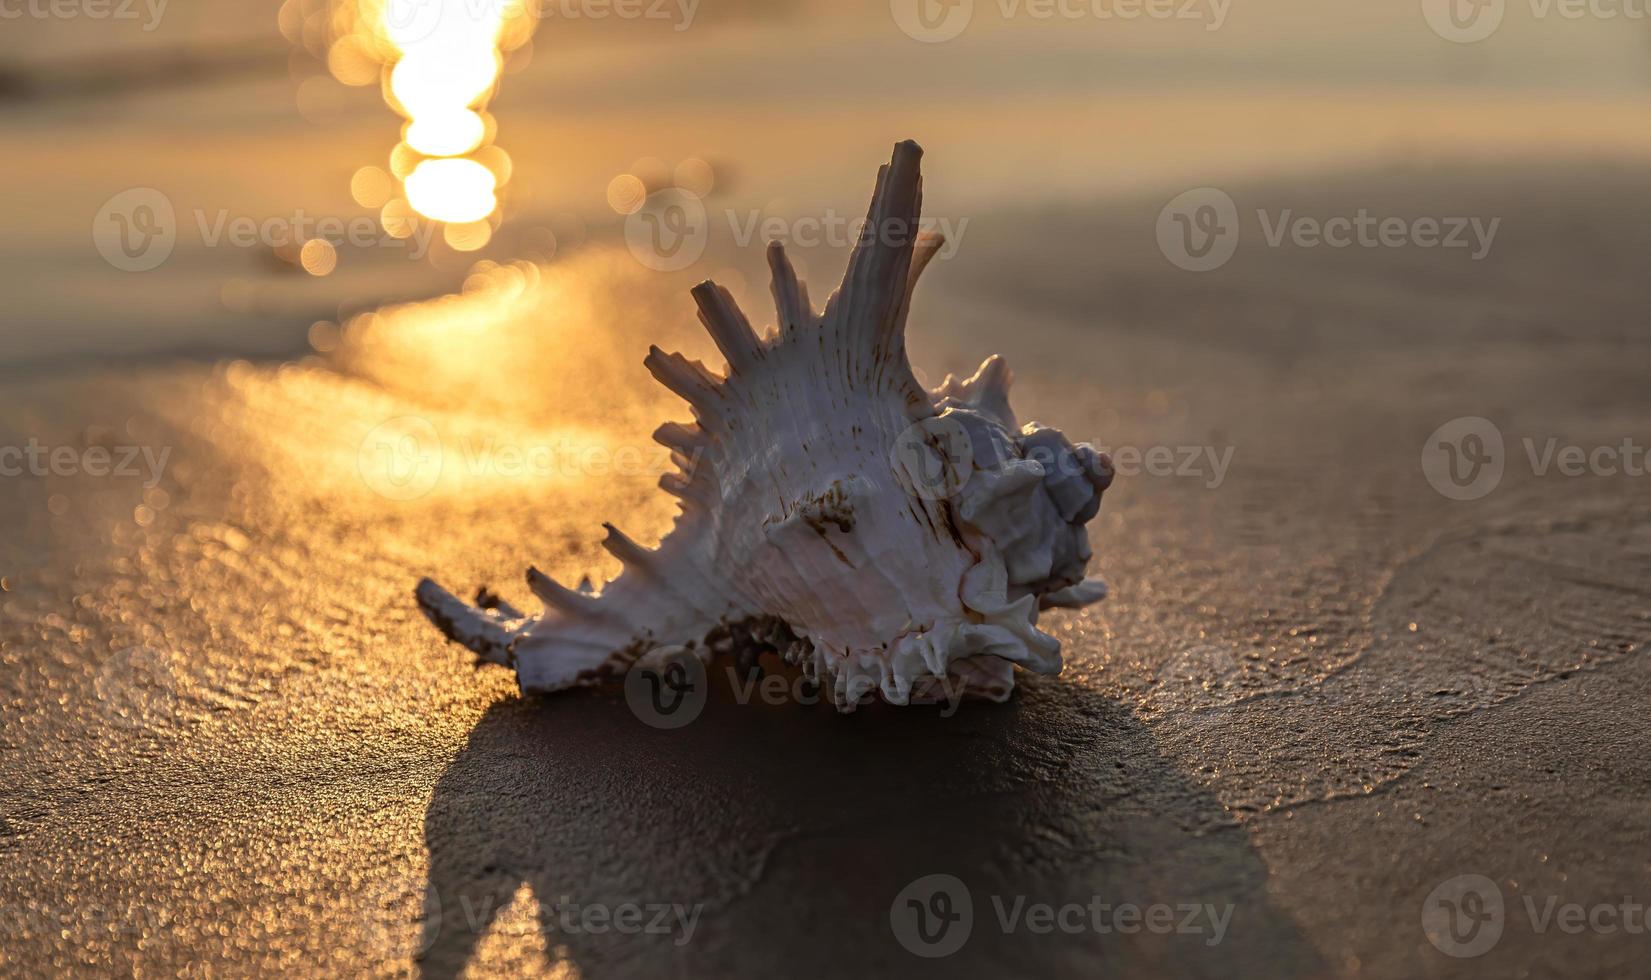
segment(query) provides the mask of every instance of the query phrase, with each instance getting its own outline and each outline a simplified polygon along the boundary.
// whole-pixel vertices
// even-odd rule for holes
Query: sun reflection
[[[405,137],[407,144],[419,153],[431,156],[454,156],[470,152],[480,146],[486,137],[486,124],[480,115],[468,108],[435,113],[416,118],[407,127]]]
[[[495,213],[500,176],[476,160],[463,157],[488,144],[491,128],[481,110],[496,90],[505,54],[530,38],[533,22],[522,0],[359,0],[365,8],[379,7],[379,24],[398,54],[390,73],[386,95],[391,105],[409,120],[404,132],[404,144],[423,157],[405,178],[408,201],[414,210],[438,221],[459,223],[480,221]]]
[[[498,192],[509,180],[510,158],[493,143],[497,125],[485,109],[497,90],[505,56],[530,41],[537,20],[527,0],[332,0],[323,11],[314,9],[316,0],[285,0],[280,19],[288,36],[306,41],[318,30],[326,37],[325,63],[335,79],[349,85],[365,85],[379,79],[385,101],[406,120],[400,140],[390,154],[387,171],[363,168],[352,190],[363,206],[380,208],[385,226],[393,235],[417,214],[440,222],[466,225],[490,220],[496,226],[500,203]],[[484,243],[492,236],[470,229],[444,236],[449,242]],[[382,193],[375,182],[380,173],[399,181],[405,198]]]
[[[461,158],[426,159],[418,164],[405,180],[407,199],[414,209],[428,217],[444,222],[459,223],[479,221],[488,217],[497,205],[495,193],[498,178],[484,166],[473,160]]]

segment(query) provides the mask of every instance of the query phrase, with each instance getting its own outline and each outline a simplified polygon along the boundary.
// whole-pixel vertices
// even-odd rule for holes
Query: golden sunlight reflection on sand
[[[628,525],[640,539],[662,536],[674,513],[674,501],[655,486],[672,467],[669,451],[650,438],[660,421],[689,417],[685,407],[649,377],[640,363],[651,340],[706,356],[679,281],[640,269],[628,256],[595,250],[550,265],[478,262],[459,291],[433,300],[384,307],[310,329],[316,354],[274,369],[236,360],[218,369],[207,395],[219,408],[196,421],[195,431],[263,476],[265,497],[298,514],[319,503],[333,513],[398,514],[409,520],[409,538],[447,533],[455,514],[489,511],[584,513],[616,499],[627,499]]]

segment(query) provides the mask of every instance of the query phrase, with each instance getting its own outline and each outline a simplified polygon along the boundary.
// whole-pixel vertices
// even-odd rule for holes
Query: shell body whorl
[[[554,691],[622,671],[651,651],[687,647],[717,653],[718,637],[759,624],[779,624],[784,656],[821,682],[838,708],[849,711],[872,694],[899,704],[971,695],[1001,700],[1013,689],[1013,665],[1052,674],[1062,667],[1058,641],[1036,629],[1040,607],[1084,605],[1105,596],[1104,586],[1083,576],[1091,552],[1084,524],[1095,515],[1112,475],[1108,459],[1041,426],[1018,427],[1008,404],[1009,371],[996,356],[964,382],[949,377],[932,393],[916,382],[905,352],[905,325],[912,289],[941,240],[918,231],[921,149],[906,141],[880,173],[869,216],[840,289],[817,314],[779,244],[768,246],[779,324],[760,337],[725,289],[705,282],[693,290],[702,321],[728,365],[721,376],[695,361],[653,348],[644,362],[656,379],[689,403],[695,423],[667,423],[654,434],[680,467],[660,482],[682,502],[678,522],[657,549],[642,548],[609,524],[604,545],[625,567],[598,595],[566,589],[530,568],[528,584],[545,605],[543,616],[525,617],[495,601],[473,609],[426,579],[416,591],[421,605],[442,631],[488,660],[513,666],[524,691]]]

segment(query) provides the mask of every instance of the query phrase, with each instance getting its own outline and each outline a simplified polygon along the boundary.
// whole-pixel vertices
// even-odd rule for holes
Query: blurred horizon
[[[931,204],[954,217],[1162,198],[1199,185],[1244,186],[1420,166],[1552,167],[1651,157],[1651,36],[1635,18],[1569,20],[1514,2],[1492,38],[1457,44],[1431,31],[1418,3],[1376,7],[1286,0],[1176,0],[1189,19],[1043,18],[1021,0],[981,0],[960,37],[924,44],[902,32],[889,0],[641,4],[641,18],[592,17],[604,0],[552,0],[526,45],[510,55],[487,110],[511,169],[485,247],[459,252],[436,238],[426,257],[408,259],[419,248],[342,247],[321,257],[322,275],[304,275],[292,250],[225,246],[207,237],[236,221],[380,219],[351,189],[361,167],[386,167],[404,120],[386,104],[378,83],[344,85],[282,32],[281,19],[322,5],[187,4],[133,3],[134,19],[22,19],[0,39],[0,113],[13,136],[14,232],[0,247],[9,302],[6,364],[91,355],[179,352],[278,357],[300,352],[312,324],[457,290],[476,261],[548,260],[584,247],[622,246],[624,218],[609,201],[609,183],[635,171],[703,160],[715,175],[714,213],[775,215],[860,212],[876,165],[896,139],[916,138],[930,150]],[[138,274],[108,267],[87,229],[106,201],[131,188],[154,188],[177,210],[177,248],[159,268]],[[747,261],[753,245],[714,241],[695,278]]]

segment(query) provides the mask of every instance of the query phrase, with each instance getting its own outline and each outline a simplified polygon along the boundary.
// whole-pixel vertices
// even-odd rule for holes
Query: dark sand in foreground
[[[1232,448],[1225,474],[1122,475],[1091,530],[1109,601],[1045,621],[1066,646],[1062,677],[1026,677],[1011,704],[940,710],[736,704],[723,688],[697,722],[674,732],[643,726],[611,692],[520,701],[505,671],[475,669],[416,614],[410,589],[426,573],[462,590],[488,583],[527,607],[520,572],[530,561],[565,579],[613,570],[596,545],[604,518],[649,541],[667,527],[672,508],[648,472],[511,477],[489,443],[643,448],[656,421],[686,416],[639,368],[649,341],[705,355],[682,278],[649,273],[600,246],[418,322],[390,317],[327,358],[281,364],[160,364],[135,372],[44,370],[5,376],[0,425],[6,443],[170,447],[160,482],[57,476],[0,480],[0,752],[0,891],[7,909],[0,973],[395,975],[731,976],[901,974],[1152,976],[1626,976],[1643,967],[1645,934],[1537,932],[1525,904],[1651,902],[1651,716],[1651,529],[1645,477],[1533,475],[1523,444],[1651,445],[1643,170],[1591,162],[1553,170],[1414,169],[1236,190],[1248,235],[1231,265],[1197,277],[1164,262],[1150,231],[1160,202],[979,216],[957,257],[934,267],[913,314],[913,357],[933,381],[1000,350],[1016,369],[1019,413],[1104,445]],[[1305,212],[1501,216],[1493,251],[1268,249],[1252,213],[1275,204]],[[1225,934],[1002,934],[992,901],[1232,906]],[[1490,418],[1507,439],[1506,475],[1491,495],[1465,503],[1435,493],[1420,465],[1428,434],[1460,415]],[[955,874],[974,895],[973,935],[953,958],[921,961],[895,941],[889,904],[915,877]],[[1506,900],[1502,940],[1477,959],[1447,958],[1423,934],[1423,902],[1436,885],[1462,873],[1491,878]],[[417,500],[388,500],[359,460],[362,441],[382,421],[427,418],[442,441],[441,481]],[[692,938],[570,931],[559,909],[627,903],[700,906]],[[753,273],[741,296],[755,319],[769,320],[755,255],[728,258]],[[817,298],[839,274],[841,254],[809,263]]]

